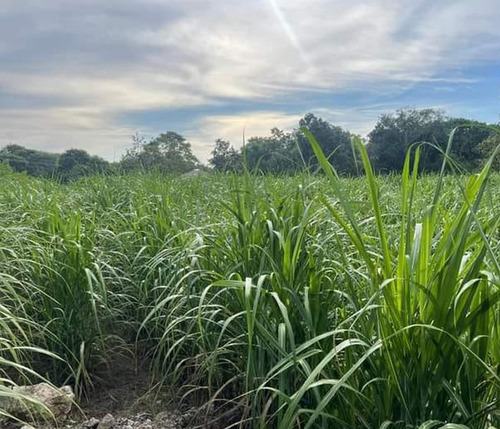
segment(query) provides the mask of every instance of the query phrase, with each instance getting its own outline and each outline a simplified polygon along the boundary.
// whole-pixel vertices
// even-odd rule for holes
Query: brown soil
[[[151,363],[146,359],[136,359],[134,354],[122,347],[120,351],[108,356],[108,365],[103,365],[94,372],[93,385],[79,402],[65,422],[60,422],[57,426],[52,423],[36,423],[32,425],[36,429],[119,429],[222,429],[234,422],[234,415],[219,415],[219,418],[210,417],[198,408],[182,406],[168,393],[159,394],[157,389],[152,388],[149,368]],[[12,422],[7,425],[0,423],[0,429],[20,429],[20,425]]]

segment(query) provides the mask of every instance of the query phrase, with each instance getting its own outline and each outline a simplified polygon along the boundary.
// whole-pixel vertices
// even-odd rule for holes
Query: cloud
[[[120,158],[130,144],[134,130],[124,127],[119,127],[113,124],[97,112],[83,108],[53,108],[55,109],[23,110],[1,110],[0,119],[0,147],[9,144],[20,144],[35,149],[58,153],[71,148],[83,148],[92,154],[104,157],[112,161]]]
[[[194,124],[194,131],[185,133],[192,145],[193,149],[198,155],[200,160],[204,162],[210,157],[210,153],[213,148],[215,139],[219,138],[230,141],[235,148],[239,148],[243,145],[243,141],[254,136],[263,136],[270,135],[271,128],[279,128],[286,131],[290,131],[298,126],[301,115],[294,114],[290,114],[283,112],[260,112],[249,112],[236,115],[230,115],[204,116]]]
[[[294,115],[272,106],[291,94],[309,92],[309,111],[316,109],[315,94],[329,92],[401,93],[419,83],[459,84],[472,81],[461,73],[461,68],[483,61],[496,60],[500,47],[500,35],[497,30],[500,14],[496,0],[478,0],[471,2],[417,0],[394,2],[387,0],[334,1],[328,0],[266,0],[221,2],[214,0],[179,0],[105,1],[28,0],[21,2],[3,2],[0,17],[0,128],[0,145],[11,140],[42,148],[65,148],[75,144],[111,159],[133,130],[119,120],[127,113],[191,108],[195,116],[186,118],[182,128],[194,125],[208,128],[191,133],[213,137],[210,130],[229,134],[233,140],[242,133],[243,121],[250,128],[268,130],[275,119],[284,119],[278,126],[285,127]],[[248,112],[246,123],[241,115],[210,115],[202,119],[196,118],[196,108],[219,103],[224,98],[230,112],[232,100],[251,100],[269,104],[268,112]],[[29,104],[24,108],[18,107],[21,99]],[[37,102],[29,106],[30,97]]]

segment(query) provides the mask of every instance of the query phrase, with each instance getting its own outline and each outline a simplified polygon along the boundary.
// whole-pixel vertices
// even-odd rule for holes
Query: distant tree
[[[404,108],[393,113],[383,114],[369,135],[369,151],[377,171],[401,171],[402,169],[407,150],[412,143],[426,141],[443,147],[447,134],[444,126],[446,119],[442,113],[435,109],[424,109]],[[421,168],[428,170],[436,170],[441,164],[442,158],[437,150],[427,147],[422,157]]]
[[[177,171],[181,172],[188,171],[196,167],[199,162],[192,152],[190,143],[181,135],[175,132],[170,131],[159,135],[149,143],[158,147],[166,162],[167,169],[171,171]]]
[[[29,175],[43,177],[51,177],[56,172],[57,166],[58,155],[46,152],[29,149],[19,145],[11,144],[0,150],[0,161],[7,162],[15,172],[25,172]]]
[[[486,128],[487,124],[482,122],[474,121],[462,118],[450,118],[445,124],[447,137],[455,127],[459,126],[454,135],[452,145],[452,158],[456,161],[463,167],[470,171],[475,170],[481,167],[485,154],[482,148],[482,143],[491,136],[491,131]]]
[[[176,173],[180,173],[189,171],[197,167],[199,163],[197,159],[192,152],[190,143],[181,135],[171,131],[169,131],[154,138],[148,142],[142,137],[138,135],[133,136],[134,146],[127,151],[120,163],[123,169],[128,170],[135,170],[142,169],[149,170],[156,169],[163,172]]]
[[[58,172],[61,179],[65,181],[76,179],[83,176],[87,176],[97,174],[104,174],[109,173],[111,168],[109,163],[105,160],[97,156],[92,156],[84,150],[78,149],[70,149],[61,154],[59,159]]]
[[[264,137],[253,137],[249,139],[247,143],[242,149],[244,161],[246,161],[248,168],[252,170],[257,169],[264,172],[278,173],[295,170],[296,166],[294,160],[291,156],[290,148],[292,147],[295,138],[293,134],[287,133],[277,128],[272,128],[270,136]]]
[[[148,157],[148,152],[150,152],[152,148],[148,146],[146,139],[137,133],[132,136],[133,146],[129,148],[120,160],[120,167],[126,170],[138,170],[142,169],[153,168],[154,164],[155,153]],[[159,153],[155,154],[159,155]]]
[[[90,155],[84,150],[78,149],[70,149],[61,154],[59,160],[59,172],[65,173],[71,171],[75,166],[80,165],[85,165],[90,164],[92,159]]]
[[[218,138],[215,142],[215,146],[211,153],[212,157],[208,161],[211,166],[217,171],[234,171],[232,172],[240,171],[242,167],[242,161],[241,154],[227,141]]]
[[[356,174],[357,170],[351,143],[351,134],[347,131],[342,129],[341,127],[335,126],[311,113],[307,113],[299,122],[299,126],[307,128],[313,135],[330,162],[336,169],[339,173]],[[296,153],[295,158],[301,157],[307,166],[317,167],[318,163],[309,141],[300,131],[297,135],[299,153]]]
[[[481,155],[481,166],[485,164],[490,158],[494,152],[500,144],[500,127],[498,133],[491,133],[489,137],[482,142],[479,146],[479,151]],[[497,153],[493,161],[492,168],[496,171],[500,171],[500,154]]]
[[[17,154],[6,152],[3,149],[0,153],[0,158],[2,162],[7,164],[16,172],[25,172],[28,164],[28,160],[24,157]]]
[[[429,108],[425,109],[404,108],[393,113],[383,114],[369,135],[369,142],[368,149],[376,169],[380,172],[401,171],[406,153],[411,144],[421,142],[428,142],[440,149],[433,148],[430,144],[422,146],[422,154],[420,165],[421,171],[437,171],[441,166],[443,158],[442,154],[446,149],[451,131],[459,125],[470,124],[480,125],[480,123],[470,121],[460,118],[448,118],[441,111]],[[459,129],[455,135],[452,147],[451,156],[462,165],[468,168],[475,168],[480,162],[481,155],[479,151],[479,145],[490,133],[480,128],[469,127]]]

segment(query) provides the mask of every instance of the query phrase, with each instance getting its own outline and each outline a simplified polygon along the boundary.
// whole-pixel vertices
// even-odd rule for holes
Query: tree
[[[149,146],[145,138],[139,134],[135,134],[132,138],[133,144],[132,148],[127,149],[125,154],[120,161],[120,164],[123,169],[127,171],[132,170],[154,168],[155,158],[159,157],[159,153],[151,153],[155,147]]]
[[[500,127],[497,133],[491,133],[489,137],[482,142],[479,146],[479,151],[481,155],[481,166],[485,164],[494,153],[494,152],[500,144]],[[500,155],[498,152],[493,160],[492,167],[494,171],[500,171]]]
[[[29,175],[43,177],[51,177],[56,172],[57,166],[58,155],[46,152],[29,149],[19,145],[11,144],[0,150],[0,161],[7,162],[15,172],[25,172]]]
[[[430,142],[445,149],[447,138],[447,129],[445,125],[447,120],[441,112],[435,109],[424,109],[404,108],[392,113],[382,115],[378,122],[369,135],[369,151],[375,166],[376,170],[383,172],[394,171],[401,171],[403,166],[406,153],[411,144],[418,142]],[[422,155],[420,166],[422,170],[432,171],[438,169],[442,162],[442,157],[436,149],[426,146]]]
[[[276,173],[290,171],[295,169],[294,159],[289,154],[294,141],[294,136],[277,128],[273,128],[269,137],[254,137],[250,138],[242,150],[244,159],[247,165],[250,170],[258,169],[263,172]]]
[[[169,171],[184,172],[191,170],[197,166],[199,162],[192,152],[190,143],[182,136],[175,132],[169,131],[166,133],[161,134],[149,143],[159,148],[159,150],[165,161],[166,166]]]
[[[308,129],[313,135],[326,156],[328,157],[330,162],[339,173],[354,174],[357,172],[356,163],[353,153],[351,142],[351,134],[340,127],[333,125],[309,112],[300,120],[299,125]],[[309,141],[302,133],[297,134],[299,154],[296,150],[295,158],[301,157],[307,166],[317,167],[318,163]]]
[[[446,149],[451,131],[459,125],[471,125],[467,128],[460,128],[456,133],[452,144],[451,155],[453,159],[468,168],[476,168],[480,163],[481,156],[478,145],[489,136],[489,132],[472,125],[486,125],[460,118],[453,118],[447,117],[441,112],[435,109],[424,109],[404,108],[392,113],[382,115],[374,128],[369,135],[369,153],[378,172],[401,171],[408,148],[414,143],[425,142],[432,144],[438,148],[423,144],[420,165],[420,171],[438,171],[441,167],[443,158],[442,154]]]
[[[25,172],[28,164],[28,160],[24,157],[17,154],[6,152],[3,148],[0,154],[0,158],[2,162],[7,164],[16,172]]]
[[[481,167],[485,157],[489,157],[484,151],[481,144],[491,136],[491,132],[487,127],[486,123],[459,118],[450,118],[446,125],[448,134],[456,127],[461,126],[456,131],[453,138],[452,147],[452,158],[456,161],[463,167],[470,171],[475,170]]]
[[[79,149],[69,149],[62,154],[59,159],[59,172],[66,173],[72,170],[75,166],[80,165],[86,165],[91,163],[91,157],[86,151]]]
[[[105,160],[97,156],[92,156],[85,151],[80,149],[70,149],[61,154],[59,160],[58,171],[59,175],[63,181],[66,181],[78,178],[83,176],[87,176],[97,174],[104,174],[110,172],[110,164]]]
[[[212,157],[208,161],[211,166],[217,171],[241,171],[242,163],[241,154],[237,152],[231,144],[227,141],[220,139],[216,139],[215,146],[211,153]]]
[[[134,145],[122,158],[120,165],[126,170],[133,170],[142,169],[149,170],[156,169],[162,172],[175,173],[181,173],[189,171],[197,167],[199,162],[192,152],[190,143],[178,133],[167,131],[169,132],[163,133],[147,142],[143,137],[136,135],[133,137]]]

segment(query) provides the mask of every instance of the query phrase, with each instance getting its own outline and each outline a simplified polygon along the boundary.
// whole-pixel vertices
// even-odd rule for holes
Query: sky
[[[240,147],[244,138],[268,135],[271,128],[294,129],[306,112],[312,112],[334,124],[365,136],[383,114],[401,107],[432,107],[444,110],[447,114],[495,123],[500,119],[500,0],[139,0],[0,0],[0,147],[12,143],[57,153],[72,148],[79,148],[116,162],[132,144],[132,135],[138,133],[148,138],[167,131],[176,131],[188,139],[196,156],[205,163],[217,138],[229,139],[235,147]]]

